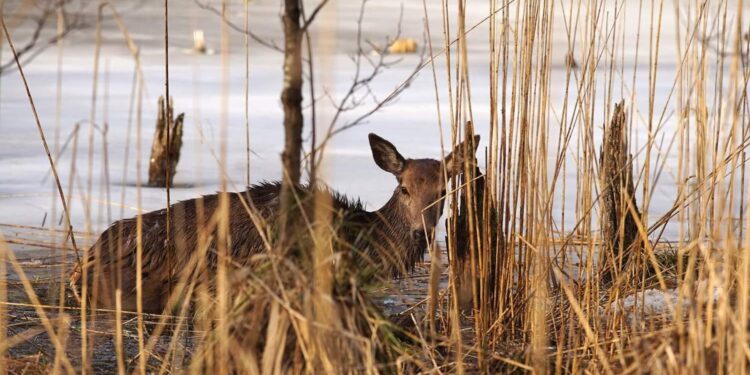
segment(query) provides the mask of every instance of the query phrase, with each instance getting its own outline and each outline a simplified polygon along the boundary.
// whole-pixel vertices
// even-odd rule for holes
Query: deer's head
[[[466,158],[465,151],[470,148],[465,143],[461,143],[442,161],[431,159],[407,159],[403,157],[392,143],[372,133],[368,137],[375,162],[382,169],[396,176],[398,184],[390,201],[397,203],[401,213],[401,218],[409,228],[412,239],[423,242],[426,236],[431,239],[444,206],[443,201],[446,191],[444,171],[447,171],[449,178],[461,172]],[[473,141],[473,148],[477,145],[480,137],[476,135]]]

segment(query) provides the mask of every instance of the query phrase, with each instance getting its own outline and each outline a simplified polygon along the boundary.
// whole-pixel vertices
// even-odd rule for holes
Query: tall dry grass
[[[59,372],[92,372],[102,330],[114,338],[116,372],[360,373],[401,372],[458,373],[531,371],[541,373],[676,373],[747,372],[748,363],[748,295],[750,287],[746,168],[750,39],[745,1],[585,1],[573,0],[489,1],[486,16],[477,24],[467,24],[467,7],[481,6],[464,0],[443,0],[438,4],[423,2],[428,59],[420,69],[431,71],[438,114],[447,108],[448,116],[439,118],[436,131],[449,127],[451,139],[440,139],[447,151],[480,128],[486,141],[477,152],[483,175],[467,162],[464,177],[450,181],[445,248],[448,269],[439,268],[440,250],[431,245],[429,303],[388,318],[370,298],[375,285],[363,285],[357,270],[336,265],[335,222],[322,195],[305,208],[300,247],[311,250],[307,253],[275,247],[273,224],[264,222],[250,201],[244,207],[265,235],[267,252],[239,271],[227,256],[228,204],[222,204],[210,227],[200,229],[197,263],[217,234],[221,261],[216,277],[209,280],[174,280],[184,291],[171,310],[160,316],[116,311],[99,315],[83,298],[73,309],[64,296],[68,269],[62,267],[55,307],[41,302],[38,287],[25,275],[6,238],[0,239],[0,336],[4,338],[17,307],[32,307],[55,352],[38,368]],[[622,100],[626,103],[628,144],[634,175],[638,208],[628,206],[621,212],[635,216],[639,243],[611,279],[602,278],[602,192],[623,187],[608,186],[599,153],[615,107]],[[97,27],[105,10],[110,10],[135,61],[129,112],[135,116],[138,151],[141,143],[144,78],[140,68],[139,49],[113,5],[100,5]],[[472,71],[471,36],[477,25],[486,25],[489,33],[485,72]],[[22,345],[33,332],[23,331],[0,343],[0,369],[17,369],[19,359],[6,357],[10,345]],[[26,303],[8,299],[5,267],[20,275]],[[94,144],[100,49],[98,37],[88,142]],[[67,194],[56,175],[55,158],[47,151],[65,215],[66,200],[82,177],[71,172]],[[212,152],[225,190],[237,190],[226,172],[226,146]],[[222,23],[222,82],[228,81],[229,29]],[[473,97],[471,79],[478,74],[487,76],[489,98]],[[91,221],[92,162],[96,155],[88,154],[86,223]],[[489,101],[488,124],[478,124],[471,105],[480,101]],[[69,320],[79,320],[79,348],[71,348]],[[227,138],[227,91],[222,87],[222,140]],[[665,14],[674,11],[674,40],[665,39]],[[674,68],[664,67],[666,45],[674,48]],[[77,239],[66,217],[64,242]],[[440,273],[448,273],[448,288],[439,289]],[[245,36],[246,67],[250,67],[249,41]],[[246,140],[253,133],[245,112]],[[83,272],[96,272],[82,257]],[[60,154],[59,133],[55,133],[55,155]],[[653,299],[662,299],[661,311],[654,311]],[[308,35],[310,61],[317,61]],[[674,199],[660,212],[665,196]],[[78,131],[71,135],[75,155]],[[138,270],[143,249],[138,245]],[[428,18],[439,11],[441,20]]]
[[[636,6],[622,2],[532,1],[507,4],[498,14],[500,20],[490,19],[490,132],[484,200],[497,209],[490,214],[468,211],[471,241],[464,260],[473,295],[474,350],[479,369],[489,370],[495,354],[503,353],[503,344],[515,343],[526,349],[516,360],[538,372],[601,372],[612,373],[648,371],[673,373],[740,372],[746,371],[747,289],[747,245],[743,235],[745,209],[744,152],[746,146],[748,57],[747,26],[740,26],[747,6],[742,2],[674,2],[676,40],[663,39],[665,2],[642,2]],[[636,219],[642,246],[622,268],[620,278],[613,283],[603,282],[596,260],[604,247],[599,231],[603,217],[601,195],[605,188],[599,157],[603,124],[605,135],[615,101],[628,100],[629,135],[642,215]],[[458,111],[451,123],[456,134],[472,116],[464,46],[459,42],[454,65],[459,75],[449,95]],[[565,88],[561,103],[551,102],[550,85],[562,69],[551,69],[552,46],[555,22],[563,22],[567,34]],[[651,207],[657,188],[676,198],[667,213],[655,212]],[[675,71],[661,67],[666,42],[676,44]],[[574,200],[565,181],[572,167],[575,173]],[[653,313],[653,296],[663,297],[664,313]],[[458,37],[461,41],[464,2],[458,1]],[[677,237],[664,237],[668,225],[681,228]],[[637,79],[647,80],[647,92],[636,92]],[[461,257],[459,253],[448,240],[449,256]],[[663,181],[667,173],[678,176],[673,184]],[[489,287],[494,295],[490,297],[481,290]],[[491,14],[500,6],[491,1]],[[638,46],[647,46],[645,57]],[[564,206],[575,201],[575,210]],[[485,277],[497,268],[493,279]],[[490,219],[497,214],[499,226]],[[470,188],[466,200],[472,202]]]

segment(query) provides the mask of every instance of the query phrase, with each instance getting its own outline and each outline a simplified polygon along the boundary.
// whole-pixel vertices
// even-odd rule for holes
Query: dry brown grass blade
[[[5,255],[13,270],[18,276],[22,283],[24,289],[34,308],[36,313],[39,318],[57,353],[65,353],[65,347],[62,341],[53,327],[53,323],[44,310],[40,301],[29,279],[26,275],[22,267],[18,262],[15,256],[5,243],[5,236],[0,232],[0,249]],[[66,355],[61,355],[61,361],[66,373],[74,373],[75,371]]]
[[[284,312],[278,303],[272,303],[271,312],[266,334],[266,341],[262,356],[262,374],[267,375],[273,375],[280,374],[284,372],[282,361],[286,344],[287,332],[289,328],[290,324],[288,315]]]
[[[563,281],[560,285],[578,319],[578,322],[582,327],[585,333],[587,341],[592,345],[596,355],[607,374],[614,374],[606,354],[602,348],[597,344],[598,340],[595,333],[589,323],[587,314],[582,309],[576,297],[566,283]],[[553,267],[552,271],[559,280],[565,280],[562,274],[558,269]]]

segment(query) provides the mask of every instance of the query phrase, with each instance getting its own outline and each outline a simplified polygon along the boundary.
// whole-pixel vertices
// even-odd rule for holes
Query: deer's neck
[[[425,249],[424,245],[412,239],[411,231],[406,214],[406,208],[399,200],[395,193],[384,206],[377,210],[369,213],[369,223],[372,227],[372,242],[369,247],[373,257],[382,260],[389,273],[393,275],[398,275],[412,270],[417,262],[422,259]]]
[[[406,218],[406,208],[399,200],[395,193],[381,208],[373,212],[373,224],[387,228],[389,235],[395,237],[408,236],[410,231]]]

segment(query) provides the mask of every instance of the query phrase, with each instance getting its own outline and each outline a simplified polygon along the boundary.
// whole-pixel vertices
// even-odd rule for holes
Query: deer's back
[[[141,261],[144,312],[161,313],[174,284],[182,279],[198,282],[214,274],[217,257],[217,229],[219,217],[229,217],[230,250],[234,264],[245,265],[252,256],[261,252],[267,247],[262,234],[271,233],[267,229],[275,224],[278,215],[280,183],[262,183],[251,187],[245,192],[226,194],[229,201],[227,213],[220,212],[220,195],[216,194],[179,202],[171,206],[170,215],[171,242],[167,242],[167,218],[166,209],[149,212],[136,217],[117,221],[105,231],[90,250],[88,261],[88,277],[89,293],[100,308],[114,308],[113,293],[119,284],[123,295],[122,306],[123,310],[135,311],[138,220],[141,222]],[[362,236],[357,231],[367,226],[369,218],[359,202],[352,202],[337,194],[326,191],[331,197],[332,208],[340,218],[346,217],[349,222],[348,228],[341,237],[355,239]],[[309,189],[303,187],[298,191],[304,196],[311,196]],[[262,224],[260,232],[256,223]]]

